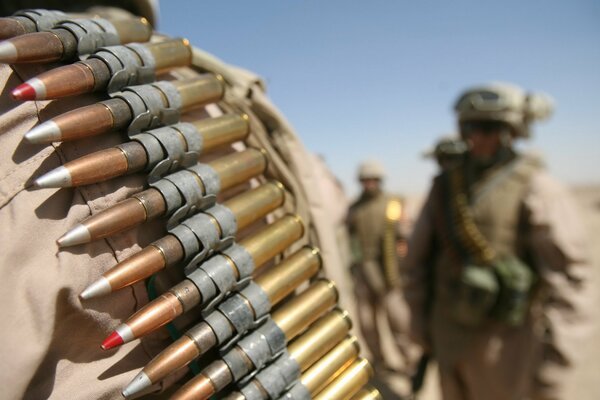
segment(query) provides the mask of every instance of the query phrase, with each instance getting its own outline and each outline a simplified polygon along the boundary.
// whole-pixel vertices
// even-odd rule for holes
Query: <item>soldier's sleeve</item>
[[[531,188],[525,199],[525,209],[528,216],[529,250],[541,281],[541,310],[542,353],[539,367],[535,378],[537,395],[541,398],[566,398],[561,394],[570,381],[574,367],[584,346],[582,341],[587,336],[589,319],[588,312],[593,301],[590,291],[590,262],[585,234],[575,201],[563,186],[544,172],[535,175],[531,182]]]
[[[432,207],[433,188],[426,201],[416,222],[408,243],[408,252],[404,264],[404,294],[410,311],[409,328],[411,338],[424,348],[429,348],[427,329],[428,313],[427,308],[431,275],[431,268],[429,262],[433,248],[434,231]]]

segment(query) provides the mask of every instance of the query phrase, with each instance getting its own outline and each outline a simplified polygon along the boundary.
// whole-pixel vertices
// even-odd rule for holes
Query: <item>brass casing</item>
[[[128,169],[128,161],[123,151],[118,148],[110,148],[95,152],[69,162],[65,164],[70,173],[71,179],[71,186],[79,186],[102,181],[109,179],[113,177],[125,174]],[[102,165],[102,169],[97,167]]]
[[[155,70],[158,72],[171,68],[181,66],[190,66],[192,54],[189,42],[186,39],[178,38],[163,41],[150,43],[146,45],[148,49],[153,55],[155,62]]]
[[[367,386],[362,389],[355,395],[350,399],[352,400],[383,400],[382,396],[377,389]]]
[[[341,374],[324,389],[314,397],[314,400],[328,400],[332,399],[341,400],[350,400],[363,386],[367,384],[370,378],[373,374],[373,370],[367,359],[359,359],[354,362]]]
[[[343,339],[348,333],[351,327],[351,323],[347,312],[337,309],[328,313],[317,321],[305,332],[290,344],[288,346],[288,350],[290,357],[296,361],[300,367],[300,371],[305,371]]]
[[[297,286],[317,273],[321,266],[321,260],[318,249],[314,248],[306,247],[299,250],[283,261],[274,268],[255,278],[255,283],[259,285],[267,295],[271,305],[277,304],[293,291]]]
[[[127,18],[111,19],[110,21],[115,28],[119,37],[121,44],[131,43],[136,42],[141,43],[149,41],[152,34],[152,28],[146,19],[137,17],[139,18]]]
[[[177,89],[181,97],[181,106],[183,110],[185,110],[193,106],[212,103],[221,100],[224,94],[225,88],[223,82],[213,74],[204,74],[197,78],[174,81],[171,82]]]
[[[231,210],[236,219],[238,230],[245,228],[251,223],[259,219],[283,204],[285,197],[285,193],[282,185],[278,182],[269,182],[249,191],[247,191],[224,202],[223,205]]]
[[[246,249],[253,259],[256,271],[269,260],[279,254],[302,236],[304,228],[302,222],[298,216],[294,215],[287,215],[264,228],[258,233],[239,242],[240,245]]]
[[[202,136],[203,142],[203,152],[209,151],[224,145],[245,139],[249,133],[249,125],[246,118],[237,114],[226,114],[215,118],[205,118],[192,123]]]
[[[288,341],[292,339],[305,329],[323,314],[334,306],[337,301],[338,295],[337,290],[332,282],[328,280],[319,280],[314,283],[306,290],[288,301],[281,307],[272,314],[272,319],[278,325],[285,335]]]
[[[338,344],[324,356],[303,373],[300,381],[308,390],[312,396],[318,393],[345,370],[345,369],[355,361],[359,353],[359,346],[356,337],[348,337]]]
[[[266,170],[267,164],[267,159],[261,150],[250,148],[243,151],[230,154],[207,163],[218,173],[221,184],[221,190],[224,190],[246,181],[253,177],[262,173]]]

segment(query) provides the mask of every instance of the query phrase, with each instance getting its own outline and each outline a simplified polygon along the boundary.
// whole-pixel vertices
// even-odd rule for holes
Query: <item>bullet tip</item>
[[[68,187],[72,186],[71,174],[67,168],[63,166],[61,166],[39,177],[34,181],[34,185],[38,188],[57,188]]]
[[[145,372],[141,371],[136,376],[122,391],[122,395],[127,398],[136,394],[152,386],[152,382],[150,380],[148,376]]]
[[[14,99],[23,101],[28,100],[36,100],[36,94],[35,90],[32,86],[27,83],[23,83],[14,89],[11,93]]]
[[[41,144],[48,143],[61,140],[62,136],[60,127],[53,121],[47,121],[35,127],[24,135],[25,139],[29,142],[35,144]]]
[[[89,230],[82,224],[78,224],[67,232],[60,238],[57,240],[57,244],[61,247],[66,247],[80,244],[89,243],[91,240],[91,236]]]
[[[11,93],[13,97],[17,100],[42,100],[46,98],[46,88],[44,83],[40,79],[36,78],[32,78],[26,82],[16,87]]]
[[[111,293],[112,289],[109,282],[105,277],[102,277],[90,285],[80,294],[80,299],[85,300],[104,295]]]
[[[0,63],[4,63],[9,64],[14,63],[17,59],[17,50],[14,44],[9,41],[0,42]]]
[[[124,342],[122,338],[117,332],[118,331],[114,331],[104,340],[101,346],[103,350],[108,350],[118,346],[122,345]]]

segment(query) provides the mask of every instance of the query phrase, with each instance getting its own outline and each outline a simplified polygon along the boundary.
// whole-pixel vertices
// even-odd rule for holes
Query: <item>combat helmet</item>
[[[476,86],[468,89],[461,94],[455,104],[454,109],[457,115],[459,124],[464,122],[492,120],[507,123],[512,129],[513,135],[517,137],[530,137],[529,127],[532,122],[546,119],[550,117],[554,109],[554,103],[551,97],[542,93],[528,93],[518,86],[507,83],[491,83],[486,85]]]
[[[360,164],[358,171],[358,180],[371,179],[377,179],[382,180],[385,175],[385,171],[383,165],[379,161],[373,160],[367,160]]]

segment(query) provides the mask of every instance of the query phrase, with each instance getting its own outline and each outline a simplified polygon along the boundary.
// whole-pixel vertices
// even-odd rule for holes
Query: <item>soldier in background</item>
[[[574,203],[564,187],[549,176],[539,158],[517,153],[513,147],[513,140],[528,137],[531,123],[549,117],[553,105],[546,96],[525,93],[522,89],[509,84],[494,84],[469,89],[461,95],[455,105],[461,135],[470,147],[463,162],[437,176],[409,243],[405,293],[410,309],[410,331],[413,338],[438,361],[443,395],[445,400],[488,399],[492,400],[529,399],[565,399],[564,391],[577,361],[577,348],[586,321],[584,300],[589,298],[587,280],[589,264],[585,240]]]
[[[393,372],[397,379],[400,372],[390,359],[390,349],[386,349],[382,330],[388,331],[388,336],[392,336],[406,367],[406,348],[397,342],[403,343],[400,337],[406,330],[401,321],[405,321],[406,312],[402,304],[395,304],[393,310],[387,310],[388,297],[398,290],[400,283],[400,264],[406,253],[406,242],[402,231],[403,201],[400,197],[387,193],[383,190],[384,168],[378,161],[366,161],[358,168],[358,179],[362,187],[362,193],[349,209],[347,217],[347,224],[350,237],[352,260],[352,268],[357,296],[360,328],[372,356],[372,362],[378,375],[386,380],[384,372]],[[394,312],[394,319],[390,320],[389,312]]]

